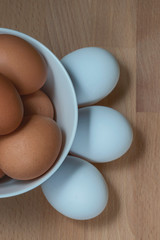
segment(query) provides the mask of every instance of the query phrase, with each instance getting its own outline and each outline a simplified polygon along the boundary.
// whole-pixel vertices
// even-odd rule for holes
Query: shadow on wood
[[[130,75],[128,69],[127,70],[126,66],[121,63],[119,63],[120,65],[120,77],[118,82],[116,86],[108,96],[107,96],[95,105],[101,105],[105,106],[112,107],[118,102],[122,100],[125,96],[130,86]]]

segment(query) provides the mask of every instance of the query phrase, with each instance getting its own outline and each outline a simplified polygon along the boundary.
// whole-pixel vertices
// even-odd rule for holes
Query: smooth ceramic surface
[[[68,153],[72,144],[76,131],[78,115],[77,104],[75,93],[72,83],[68,74],[61,63],[51,51],[38,41],[29,36],[19,32],[13,30],[0,28],[0,34],[10,34],[18,36],[24,39],[32,44],[44,57],[48,65],[48,77],[46,83],[43,88],[43,89],[47,94],[53,102],[56,110],[56,120],[62,131],[63,137],[63,144],[60,155],[57,160],[55,165],[47,172],[42,176],[34,180],[26,181],[21,181],[10,179],[6,177],[0,181],[0,198],[4,198],[24,193],[40,185],[45,181],[60,167]]]

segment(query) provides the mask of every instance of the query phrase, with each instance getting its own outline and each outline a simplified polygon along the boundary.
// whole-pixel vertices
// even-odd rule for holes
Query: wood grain
[[[153,1],[123,0],[34,0],[0,0],[0,26],[18,30],[30,35],[42,42],[60,58],[75,49],[87,46],[99,46],[107,49],[113,53],[119,61],[121,72],[120,80],[114,91],[97,105],[111,106],[122,113],[131,121],[134,131],[134,139],[132,147],[121,159],[108,164],[96,164],[97,168],[102,172],[108,184],[110,194],[108,206],[100,216],[92,220],[86,221],[74,221],[63,216],[54,210],[45,199],[40,188],[16,197],[5,199],[0,199],[0,239],[7,240],[36,240],[53,239],[62,240],[158,240],[160,236],[159,220],[160,216],[160,191],[159,187],[160,179],[159,171],[160,163],[159,159],[160,153],[160,135],[158,131],[160,127],[159,102],[159,22],[159,12],[160,4],[158,0]]]
[[[137,10],[138,8],[137,15],[137,112],[160,112],[160,70],[159,66],[160,58],[160,43],[159,45],[160,33],[159,28],[160,16],[159,12],[160,6],[160,1],[156,0],[152,1],[150,0],[145,2],[139,0]]]

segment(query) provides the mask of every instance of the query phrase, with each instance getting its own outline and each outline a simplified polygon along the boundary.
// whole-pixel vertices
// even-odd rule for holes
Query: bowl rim
[[[78,120],[78,107],[76,95],[71,79],[65,68],[62,64],[60,60],[56,57],[54,53],[50,50],[42,43],[34,38],[26,34],[19,31],[7,28],[0,28],[0,35],[2,30],[4,33],[1,34],[6,34],[15,35],[23,38],[23,36],[25,40],[29,40],[34,43],[34,44],[39,46],[44,49],[44,50],[50,54],[51,54],[54,59],[60,66],[65,75],[69,85],[72,93],[73,98],[74,110],[75,110],[74,117],[74,124],[72,130],[70,139],[69,139],[67,147],[65,151],[63,151],[58,160],[55,166],[51,167],[51,168],[47,174],[39,177],[38,181],[37,181],[31,185],[30,185],[22,190],[18,190],[12,193],[0,194],[0,198],[5,198],[19,195],[27,192],[39,186],[51,177],[58,169],[64,161],[67,156],[69,152],[75,136],[77,128]],[[23,181],[17,180],[18,181],[22,182]],[[33,180],[28,180],[31,181]]]

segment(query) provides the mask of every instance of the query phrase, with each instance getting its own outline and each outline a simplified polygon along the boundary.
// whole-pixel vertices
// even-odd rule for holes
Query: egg
[[[99,101],[106,96],[113,90],[117,83],[119,78],[120,72],[119,66],[117,61],[113,55],[104,49],[96,47],[85,47],[87,48],[82,48],[70,53],[62,58],[61,62],[63,64],[70,76],[75,89],[76,94],[79,107],[80,106],[84,106],[95,103]]]
[[[133,134],[131,126],[127,119],[120,113],[112,108],[100,106],[92,106],[79,109],[79,114],[78,125],[76,135],[71,148],[71,152],[72,154],[86,159],[92,162],[108,162],[116,159],[120,157],[127,152],[132,142]]]
[[[107,204],[108,200],[108,188],[106,183],[103,177],[96,167],[89,163],[79,158],[68,155],[61,167],[49,179],[41,185],[44,194],[48,201],[57,211],[66,216],[73,219],[80,220],[85,220],[93,218],[99,215],[105,208]]]
[[[9,177],[20,180],[27,180],[35,178],[41,175],[47,171],[54,163],[57,158],[60,151],[62,141],[62,137],[60,129],[55,121],[50,118],[38,115],[25,116],[20,127],[15,131],[10,134],[0,137],[0,167]]]
[[[52,118],[53,118],[54,114],[53,104],[51,102],[49,98],[43,91],[40,90],[32,94],[28,95],[22,96],[22,100],[24,107],[24,115],[31,115],[36,114],[46,116]]]
[[[8,134],[9,133],[15,130],[20,124],[22,120],[23,116],[23,105],[20,97],[16,89],[9,79],[0,74],[0,135]]]
[[[21,38],[20,38],[16,36],[5,34],[0,34],[0,73],[1,73],[10,79],[14,84],[18,91],[21,95],[30,94],[40,89],[44,84],[46,80],[47,74],[47,67],[44,59],[36,49],[29,43]]]
[[[5,174],[0,168],[0,179],[4,177],[5,175]]]

